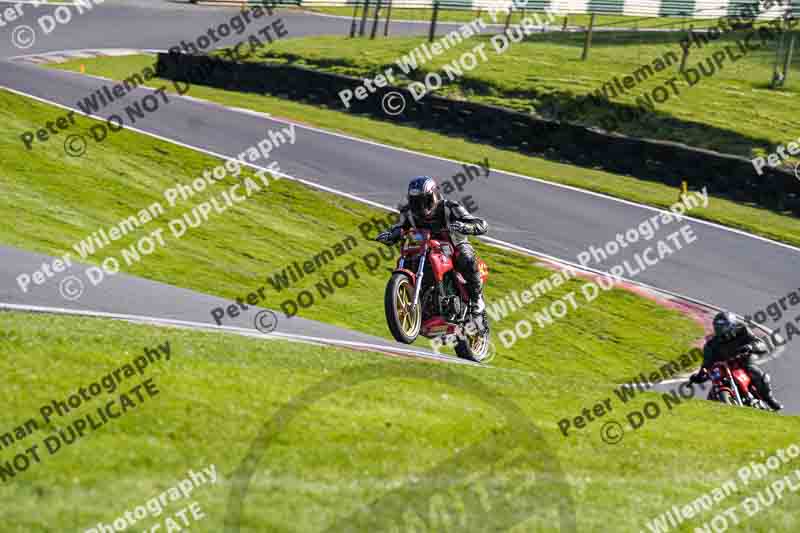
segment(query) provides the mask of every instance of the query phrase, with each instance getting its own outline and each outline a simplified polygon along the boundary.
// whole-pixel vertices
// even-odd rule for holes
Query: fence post
[[[429,32],[429,42],[433,42],[435,35],[437,19],[438,18],[439,2],[438,0],[434,0],[433,12]]]
[[[784,85],[784,73],[782,68],[782,64],[785,59],[784,52],[785,32],[780,30],[780,36],[777,43],[775,59],[772,78],[770,85],[770,89],[778,89]],[[781,19],[781,28],[782,30],[782,25],[783,19]]]
[[[377,3],[375,9],[372,28],[370,37],[371,41],[375,39],[377,28],[379,20],[379,13],[381,6],[382,0],[377,0]]]
[[[589,49],[591,45],[592,33],[596,15],[592,12],[590,19],[588,31],[587,31],[582,55],[581,60],[584,61],[588,58]]]
[[[368,14],[370,0],[365,0],[360,24],[359,35],[361,37],[363,37],[365,33],[365,29],[366,21]]]
[[[357,20],[358,14],[358,2],[354,2],[354,9],[352,19],[351,21],[350,38],[354,38],[356,33]]]
[[[785,84],[788,78],[789,71],[791,67],[791,63],[792,59],[793,51],[795,44],[795,40],[796,34],[792,31],[790,38],[783,68],[783,83]]]
[[[384,31],[384,37],[388,37],[388,30],[391,16],[391,12],[393,0],[389,0],[388,2],[387,11],[387,15],[385,20]]]
[[[685,46],[687,47],[683,47],[683,51],[679,68],[679,72],[683,73],[685,70],[686,62],[688,58],[690,52],[689,51],[690,46]],[[687,34],[688,43],[692,43],[694,37],[693,32],[693,25],[690,24]]]

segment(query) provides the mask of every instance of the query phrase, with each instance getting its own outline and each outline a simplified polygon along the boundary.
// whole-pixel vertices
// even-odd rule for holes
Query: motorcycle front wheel
[[[410,279],[407,275],[398,272],[393,273],[386,286],[384,302],[387,324],[394,338],[399,342],[407,344],[413,343],[419,334],[422,320],[422,312],[419,304],[412,310],[412,306],[415,288]]]
[[[724,404],[731,405],[735,405],[736,401],[730,392],[726,391],[720,391],[718,395],[718,401]]]

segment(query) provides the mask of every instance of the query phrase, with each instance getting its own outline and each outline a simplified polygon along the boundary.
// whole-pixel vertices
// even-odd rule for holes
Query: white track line
[[[251,337],[280,339],[299,342],[365,349],[386,353],[407,355],[425,359],[477,366],[482,366],[469,361],[447,356],[436,356],[427,352],[404,348],[356,341],[351,341],[277,332],[265,334],[253,329],[231,326],[218,326],[211,324],[196,322],[139,315],[70,309],[56,307],[15,304],[0,302],[0,308],[14,311],[35,312],[54,314],[73,315],[96,318],[104,318],[129,321],[133,322],[158,324],[214,331],[221,331]]]
[[[564,189],[601,198],[608,200],[657,212],[672,214],[671,212],[662,208],[651,206],[593,191],[529,176],[498,168],[491,169],[519,179],[529,180],[550,186]],[[302,124],[298,124],[285,119],[273,117],[274,121],[287,124],[294,124],[299,128],[305,129],[375,146],[454,163],[465,164],[466,162],[389,145],[336,132],[325,130]],[[705,220],[686,215],[681,216],[698,223],[758,240],[782,247],[800,253],[800,248],[741,230]]]
[[[47,0],[43,1],[21,0],[0,0],[0,3],[5,4],[15,4],[32,5],[36,7],[59,6],[65,5],[68,6],[78,6],[79,4],[72,2],[54,2]]]
[[[124,57],[132,55],[152,54],[163,53],[168,53],[168,50],[152,49],[116,48],[83,48],[81,49],[66,49],[12,56],[4,59],[6,61],[15,61],[35,57],[45,57],[55,55],[67,55],[75,53],[102,52],[110,55],[98,56],[94,58]],[[111,53],[118,52],[129,51],[134,53],[122,55],[115,55]],[[90,74],[83,74],[84,76],[107,79],[99,76],[94,76]],[[74,59],[77,60],[82,58],[75,57]],[[63,72],[72,72],[63,70]]]
[[[365,204],[393,212],[398,212],[397,209],[336,189],[280,172],[274,172],[249,162],[241,161],[244,165],[257,170],[270,172],[284,178]],[[579,270],[595,274],[610,276],[607,272],[581,266],[570,261],[494,238],[481,237],[487,242],[506,247],[532,256],[545,258],[557,263],[567,265]],[[404,149],[320,129],[273,117],[269,120],[285,124],[293,124],[298,127],[325,134],[337,136],[351,140],[426,157],[462,164],[464,162]],[[644,205],[577,188],[509,172],[500,171],[521,179],[529,179],[546,184],[616,201],[628,205],[640,207],[661,213],[672,213],[662,209]],[[623,277],[619,277],[622,281],[648,289],[653,290],[718,311],[723,309],[704,301]],[[190,145],[130,126],[125,126],[125,128],[160,140],[226,160],[233,160],[233,158],[202,148]],[[103,118],[87,115],[81,110],[0,85],[0,88],[19,95],[75,112],[101,122]],[[682,215],[682,217],[775,244],[800,252],[798,248],[723,226]],[[771,334],[769,329],[759,326],[763,330]],[[209,103],[216,106],[221,104]]]
[[[458,164],[461,165],[467,162],[421,152],[415,150],[388,145],[383,143],[323,129],[298,123],[282,118],[272,117],[273,121],[284,124],[293,124],[298,128],[346,139],[355,142],[376,146],[387,149]],[[558,183],[497,168],[494,170],[519,179],[530,180],[546,185],[606,199],[612,201],[653,211],[660,213],[671,214],[671,212],[661,208],[635,202],[565,184]],[[741,230],[687,215],[682,216],[696,223],[705,225],[785,248],[800,253],[800,248]],[[84,114],[81,110],[66,106],[0,85],[1,88],[57,106]],[[125,128],[142,133],[183,146],[208,153],[212,152],[187,145],[130,127],[125,126]],[[81,50],[70,50],[74,52],[89,50],[103,51],[102,49],[85,49]],[[69,51],[48,52],[51,53],[64,53]],[[218,106],[227,107],[221,104],[210,103]],[[30,56],[17,56],[18,58],[31,57]],[[155,49],[147,52],[157,52]],[[224,157],[217,154],[212,154],[220,157]]]
[[[374,207],[392,209],[381,204],[360,198],[354,195],[329,187],[300,178],[289,175],[282,172],[278,172],[244,161],[236,160],[240,163],[255,170],[267,172],[308,186],[347,198],[352,200],[370,205]],[[191,145],[134,127],[125,125],[124,129],[136,132],[166,142],[203,153],[225,160],[235,160],[234,158],[206,149]],[[15,94],[26,97],[64,109],[72,111],[91,119],[101,122],[105,122],[102,118],[88,115],[78,108],[74,108],[30,94],[0,85],[0,88]],[[209,103],[213,105],[219,105],[212,102]]]

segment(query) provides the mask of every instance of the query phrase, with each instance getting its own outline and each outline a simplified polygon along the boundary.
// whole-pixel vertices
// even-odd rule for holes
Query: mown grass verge
[[[195,489],[190,499],[169,503],[161,516],[142,519],[133,529],[137,531],[172,518],[191,501],[199,503],[206,518],[190,523],[191,532],[222,532],[235,475],[263,426],[291,401],[299,402],[295,416],[286,416],[284,427],[269,426],[271,441],[255,449],[255,473],[243,504],[241,531],[322,531],[345,520],[355,531],[374,531],[377,526],[424,524],[439,530],[524,519],[517,531],[559,531],[553,503],[559,493],[559,475],[547,459],[554,455],[575,503],[578,531],[640,531],[649,520],[676,505],[684,505],[736,475],[736,469],[793,443],[798,420],[700,402],[682,404],[611,446],[598,435],[600,420],[563,438],[555,422],[613,394],[590,372],[564,372],[556,379],[537,372],[526,373],[426,363],[330,348],[104,320],[2,312],[0,318],[0,369],[5,377],[0,431],[7,432],[32,417],[40,421],[39,430],[0,451],[0,464],[84,415],[127,392],[137,406],[51,455],[42,450],[42,461],[0,485],[0,519],[9,533],[87,530],[100,522],[108,523],[154,498],[188,474],[214,464],[221,480]],[[154,363],[139,375],[126,379],[114,393],[104,393],[48,425],[41,422],[40,407],[73,394],[151,348],[170,343],[171,360]],[[796,530],[798,494],[788,492],[775,504],[752,519],[739,512],[746,531]],[[683,524],[683,532],[703,523],[798,466],[789,464]],[[150,377],[159,394],[141,401],[129,389]],[[507,424],[519,414],[537,429],[522,434]],[[297,400],[323,382],[331,392],[316,399]],[[606,418],[622,421],[624,411],[643,404],[639,398]],[[569,369],[573,355],[552,353]],[[609,361],[598,353],[593,361],[601,366]],[[457,451],[466,451],[477,451],[460,460]],[[481,509],[492,509],[488,520]]]
[[[98,264],[108,257],[117,257],[124,271],[147,278],[232,299],[265,287],[263,306],[276,308],[306,288],[316,295],[316,304],[298,315],[390,338],[384,319],[383,292],[392,261],[385,260],[370,274],[363,257],[381,247],[360,233],[359,224],[384,214],[357,202],[312,190],[287,180],[274,181],[248,199],[177,238],[169,231],[168,221],[176,219],[210,197],[217,197],[250,172],[245,172],[238,178],[230,177],[170,209],[161,191],[189,182],[220,163],[212,157],[127,130],[110,136],[102,144],[91,143],[84,158],[67,157],[58,138],[37,146],[25,157],[19,157],[19,134],[52,117],[53,107],[0,92],[1,113],[8,127],[0,137],[0,156],[8,163],[0,180],[0,211],[17,213],[17,217],[0,221],[0,242],[54,255],[75,251],[72,246],[100,228],[109,228],[157,201],[165,206],[165,214],[108,245],[85,261]],[[589,369],[599,378],[618,379],[637,374],[641,365],[655,365],[672,359],[703,333],[697,324],[678,313],[621,289],[603,293],[592,305],[586,305],[510,348],[501,350],[493,365],[556,374],[564,371],[564,362],[553,354],[570,353],[569,367]],[[479,244],[476,248],[492,269],[486,295],[488,300],[504,298],[511,290],[523,290],[552,273],[527,257]],[[295,261],[301,264],[347,238],[352,237],[350,251],[320,265],[319,271],[279,292],[268,280]],[[572,292],[578,292],[583,281],[572,279],[494,325],[495,333]],[[128,266],[121,253],[160,227],[166,243]],[[323,298],[316,286],[353,261],[359,278]],[[83,132],[95,122],[81,117],[71,134]],[[596,366],[597,356],[607,359],[607,365]]]

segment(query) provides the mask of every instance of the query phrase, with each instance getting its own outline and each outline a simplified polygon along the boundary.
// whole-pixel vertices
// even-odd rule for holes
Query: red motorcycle
[[[403,230],[401,242],[401,252],[396,267],[387,284],[385,292],[385,312],[388,326],[396,341],[408,344],[413,343],[420,334],[428,338],[445,338],[447,345],[454,345],[457,356],[479,362],[486,360],[490,352],[490,336],[486,316],[483,325],[477,325],[471,319],[466,281],[454,268],[458,251],[448,236],[446,240],[433,239],[431,231],[420,229]],[[488,266],[479,258],[478,262],[482,285],[488,277]]]
[[[709,377],[711,381],[711,389],[707,398],[727,404],[741,406],[747,406],[771,411],[767,404],[763,401],[750,376],[741,357],[737,356],[726,361],[721,361],[713,364],[709,372]]]

